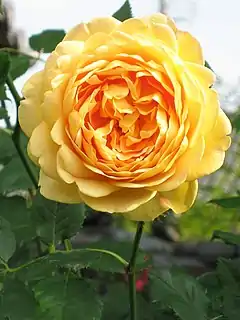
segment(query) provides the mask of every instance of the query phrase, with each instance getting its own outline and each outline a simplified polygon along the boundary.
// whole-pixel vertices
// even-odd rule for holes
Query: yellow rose
[[[95,19],[88,23],[78,25],[69,32],[47,60],[44,70],[35,74],[28,80],[23,89],[25,99],[21,103],[19,114],[20,123],[23,130],[30,138],[28,148],[29,156],[41,168],[39,181],[40,191],[46,198],[68,203],[77,203],[84,202],[94,209],[107,212],[120,212],[135,220],[151,220],[170,208],[176,213],[184,212],[192,206],[197,194],[198,178],[216,171],[223,164],[225,153],[230,144],[231,124],[219,106],[218,95],[211,87],[214,81],[214,74],[205,67],[201,48],[196,39],[186,32],[179,31],[172,20],[161,13],[139,19],[129,19],[122,23],[113,18],[103,18]]]

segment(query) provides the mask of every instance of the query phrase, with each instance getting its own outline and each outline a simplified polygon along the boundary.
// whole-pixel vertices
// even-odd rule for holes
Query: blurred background
[[[165,255],[161,262],[171,256],[173,250],[169,243],[181,243],[181,249],[174,247],[177,252],[187,256],[186,261],[182,258],[181,264],[199,268],[204,264],[204,259],[211,263],[210,257],[216,248],[208,250],[206,246],[199,247],[199,243],[203,244],[210,239],[212,232],[216,229],[227,231],[238,232],[240,227],[237,209],[224,209],[208,203],[210,199],[224,196],[237,195],[240,190],[240,141],[238,133],[240,126],[239,116],[240,96],[240,64],[239,60],[240,52],[240,43],[238,38],[238,32],[240,28],[239,14],[240,10],[240,4],[239,0],[150,0],[132,0],[131,3],[134,16],[142,16],[157,12],[162,12],[172,17],[176,21],[178,28],[190,31],[201,43],[207,61],[216,74],[217,78],[215,86],[219,91],[222,108],[226,111],[234,124],[233,141],[231,148],[228,152],[224,166],[217,172],[208,177],[202,178],[198,200],[192,209],[180,217],[176,217],[170,212],[147,226],[146,233],[162,239],[162,245],[151,242],[153,250],[158,249]],[[67,32],[72,26],[95,17],[112,15],[123,4],[124,0],[90,0],[86,1],[80,0],[3,0],[3,4],[7,13],[0,16],[0,48],[10,47],[38,58],[38,52],[33,52],[28,43],[29,37],[46,29],[63,29]],[[134,224],[118,218],[113,219],[108,215],[99,214],[88,209],[92,212],[86,224],[91,227],[101,226],[103,231],[110,226],[120,228],[119,237],[125,237],[125,232],[132,232]],[[34,73],[43,67],[48,54],[40,54],[41,61],[33,59],[32,65],[25,74],[15,79],[16,87],[20,92],[25,81]],[[7,102],[11,122],[14,123],[16,116],[11,102]],[[0,125],[4,126],[4,122],[0,120]],[[192,260],[188,257],[191,255],[195,256]],[[197,253],[201,257],[196,258]]]

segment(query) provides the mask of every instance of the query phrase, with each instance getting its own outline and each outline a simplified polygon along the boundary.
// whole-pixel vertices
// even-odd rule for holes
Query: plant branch
[[[144,223],[145,222],[141,221],[137,223],[137,228],[134,240],[133,245],[132,253],[130,261],[127,267],[128,282],[129,288],[130,311],[131,316],[130,319],[133,320],[137,320],[137,316],[136,295],[136,284],[135,269],[137,254],[139,248],[140,240],[143,232],[144,224]]]
[[[12,137],[13,142],[21,160],[25,168],[25,169],[29,176],[32,182],[36,189],[38,188],[38,184],[37,180],[28,163],[23,151],[22,150],[20,146],[20,135],[21,131],[18,119],[18,108],[20,104],[21,98],[18,93],[14,85],[12,78],[8,75],[6,82],[13,97],[17,108],[17,118],[16,125],[13,132]]]

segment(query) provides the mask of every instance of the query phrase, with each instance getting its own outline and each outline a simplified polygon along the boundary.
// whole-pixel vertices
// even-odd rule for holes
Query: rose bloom
[[[41,194],[46,198],[67,203],[77,203],[84,202],[95,210],[112,213],[119,212],[134,220],[152,220],[170,208],[176,213],[181,213],[189,209],[195,201],[198,188],[198,178],[216,171],[223,164],[225,153],[230,144],[231,123],[220,108],[217,92],[211,87],[215,79],[213,72],[205,67],[201,48],[197,40],[188,33],[179,31],[172,20],[161,13],[139,19],[134,18],[121,22],[112,17],[95,19],[86,24],[82,23],[70,30],[65,37],[48,58],[43,70],[35,74],[28,80],[23,89],[24,98],[19,109],[20,124],[26,135],[30,137],[28,148],[29,157],[40,167],[39,185]]]

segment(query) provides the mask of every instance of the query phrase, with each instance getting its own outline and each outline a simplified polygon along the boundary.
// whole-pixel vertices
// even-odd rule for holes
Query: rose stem
[[[130,308],[131,320],[137,320],[137,316],[136,295],[136,288],[135,269],[137,254],[141,237],[143,232],[144,224],[143,220],[137,223],[137,229],[135,235],[132,252],[131,258],[127,267],[128,283],[129,288],[129,292]]]
[[[12,137],[13,142],[21,160],[25,168],[25,169],[29,176],[32,182],[36,189],[38,188],[38,184],[37,180],[28,163],[22,150],[20,146],[20,133],[21,131],[18,119],[18,108],[20,104],[21,99],[14,85],[12,78],[8,75],[6,82],[13,97],[16,104],[17,110],[17,118],[16,123]]]

